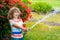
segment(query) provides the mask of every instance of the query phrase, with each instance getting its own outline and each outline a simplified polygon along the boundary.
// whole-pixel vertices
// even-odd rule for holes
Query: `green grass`
[[[33,29],[30,30],[26,35],[24,35],[24,40],[60,40],[60,26],[53,26],[50,28],[49,26],[45,25],[43,22],[42,23],[40,23],[34,27]],[[59,23],[60,22],[60,16],[59,16],[60,14],[55,15],[48,18],[48,19],[46,19],[47,21],[54,21],[54,22],[58,22]],[[36,20],[36,17],[38,20],[39,18],[43,18],[44,16],[42,15],[41,16],[38,16],[38,14],[33,14],[33,17],[35,17],[35,20]],[[28,22],[26,23],[27,24],[27,27],[31,27],[33,24],[35,24],[35,22]],[[52,20],[52,19],[54,19]],[[37,16],[36,15],[37,15]],[[38,17],[37,16],[38,16]]]
[[[60,40],[60,26],[53,26],[50,28],[51,27],[46,25],[43,23],[44,22],[40,23],[37,25],[32,29],[25,35],[24,36],[24,40]],[[32,3],[34,3],[34,1],[42,2],[46,2],[50,4],[54,7],[60,7],[60,0],[32,0]],[[55,22],[60,23],[60,14],[55,14],[57,15],[54,15],[46,19],[48,22]],[[40,15],[33,13],[35,14],[31,14],[33,15],[33,19],[36,20],[40,18],[42,18],[46,15]],[[30,27],[34,24],[36,23],[34,22],[28,22],[26,23],[28,28],[29,27]]]
[[[60,7],[60,0],[32,0],[32,3],[39,2],[46,2],[53,6],[54,7]]]
[[[54,15],[46,19],[47,21],[51,22],[55,22],[60,23],[60,14],[55,14],[57,15]]]
[[[36,13],[32,13],[32,19],[35,20],[39,20],[39,19],[44,17],[44,15],[40,15]]]
[[[31,29],[25,36],[24,34],[24,40],[60,40],[60,27],[56,26],[55,26],[51,28],[50,28],[44,24],[42,22],[40,25],[39,23],[36,27],[35,25],[35,28]],[[31,23],[32,23],[32,22],[31,21]],[[29,23],[28,22],[28,24],[29,24]]]
[[[46,19],[45,20],[49,22],[55,22],[60,23],[60,14],[58,13],[54,15],[53,15]],[[32,13],[32,19],[35,20],[39,20],[41,18],[42,19],[45,15],[40,14],[42,15],[40,15],[36,13]]]

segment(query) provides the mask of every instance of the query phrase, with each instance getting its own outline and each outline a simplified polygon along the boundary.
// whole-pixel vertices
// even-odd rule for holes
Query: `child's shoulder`
[[[12,22],[14,20],[10,19],[9,18],[9,22]]]

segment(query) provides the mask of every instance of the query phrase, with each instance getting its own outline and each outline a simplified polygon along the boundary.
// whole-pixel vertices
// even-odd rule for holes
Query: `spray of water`
[[[30,29],[34,28],[35,26],[43,21],[47,18],[48,18],[53,15],[57,13],[59,10],[60,9],[55,9],[53,10],[55,11],[51,12],[40,20],[30,27]]]

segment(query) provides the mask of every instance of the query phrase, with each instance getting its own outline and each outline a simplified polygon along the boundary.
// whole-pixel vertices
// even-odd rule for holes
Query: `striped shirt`
[[[23,26],[23,22],[22,19],[18,19],[20,20],[18,21],[12,19],[8,20],[10,21],[11,29],[11,37],[16,38],[22,38],[23,37],[22,30],[13,26],[15,24],[20,25],[18,26]]]

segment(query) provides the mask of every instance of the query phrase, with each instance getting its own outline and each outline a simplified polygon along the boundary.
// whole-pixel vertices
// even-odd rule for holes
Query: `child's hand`
[[[27,33],[30,29],[31,28],[27,28]]]
[[[26,33],[31,29],[28,28],[27,27],[24,31],[24,33]]]

